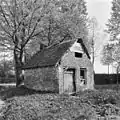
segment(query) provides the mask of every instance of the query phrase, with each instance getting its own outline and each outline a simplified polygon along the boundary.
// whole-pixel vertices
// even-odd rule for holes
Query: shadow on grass
[[[16,86],[12,87],[14,86],[8,88],[4,88],[4,90],[1,90],[0,94],[0,98],[3,100],[5,100],[12,97],[19,96],[23,96],[35,94],[45,94],[50,93],[54,93],[56,92],[48,91],[38,91],[31,89],[27,88],[23,85],[19,87],[14,87]]]

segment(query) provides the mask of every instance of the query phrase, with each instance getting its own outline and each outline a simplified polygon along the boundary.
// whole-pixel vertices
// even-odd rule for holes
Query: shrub
[[[6,106],[3,110],[2,108],[3,114],[3,120],[59,120],[64,120],[62,119],[69,120],[76,120],[83,119],[83,118],[87,120],[95,120],[98,115],[103,117],[111,115],[119,115],[120,117],[120,104],[119,106],[120,100],[120,93],[112,90],[100,90],[90,91],[92,90],[81,91],[77,93],[72,96],[62,94],[62,95],[46,93],[47,94],[36,94],[36,92],[30,90],[23,87],[22,89],[20,88],[14,89],[9,93],[8,91],[7,97],[11,97],[10,98],[6,100]],[[14,97],[12,96],[17,96],[18,97]],[[23,95],[24,96],[19,96],[19,95]]]
[[[103,89],[105,90],[93,90],[95,91],[88,90],[81,92],[79,92],[75,95],[78,96],[79,96],[82,103],[86,103],[91,105],[94,109],[95,108],[96,113],[100,116],[105,117],[111,115],[119,115],[120,117],[120,110],[119,106],[120,108],[119,102],[120,104],[120,94],[114,90],[107,90]]]
[[[95,105],[106,104],[117,104],[120,99],[119,93],[116,93],[118,92],[111,90],[113,91],[109,90],[98,90],[100,91],[96,90],[93,91],[87,90],[83,92],[79,92],[75,95],[78,96],[82,99],[81,100],[85,102],[86,100],[87,103],[91,103]]]
[[[79,99],[79,98],[67,96],[62,95],[48,94],[33,94],[35,95],[30,95],[22,97],[14,97],[8,100],[7,101],[7,105],[5,109],[4,107],[4,117],[3,115],[4,120],[59,120],[57,119],[64,120],[62,119],[69,120],[76,120],[79,118],[84,116],[87,120],[93,120],[93,118],[96,115],[94,110],[92,107],[85,103],[81,103]]]

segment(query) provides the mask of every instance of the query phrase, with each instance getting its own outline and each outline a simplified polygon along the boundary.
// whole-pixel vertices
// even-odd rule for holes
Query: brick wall
[[[63,91],[63,81],[64,83],[63,79],[64,81],[63,76],[64,72],[63,67],[74,68],[75,68],[75,74],[76,86],[78,92],[79,90],[88,88],[89,89],[93,89],[94,87],[93,88],[94,84],[94,80],[93,71],[93,67],[90,61],[86,55],[85,53],[84,53],[82,58],[78,58],[74,57],[74,52],[68,51],[63,57],[61,61],[61,65],[59,67],[59,85],[60,93],[64,92]],[[80,77],[80,68],[86,68],[87,70],[87,84],[83,86],[80,85],[81,82]]]
[[[64,92],[63,86],[64,80],[63,74],[64,76],[64,71],[63,67],[71,68],[75,68],[75,74],[76,86],[76,90],[79,91],[79,90],[88,88],[89,89],[93,89],[94,83],[93,71],[93,67],[90,61],[86,55],[85,52],[82,58],[76,58],[74,57],[74,53],[70,51],[69,51],[62,57],[60,65],[59,64],[58,68],[53,67],[39,68],[35,69],[25,70],[25,79],[24,83],[26,87],[31,88],[37,90],[48,91],[52,91],[62,93]],[[83,86],[79,85],[81,84],[80,75],[80,68],[86,68],[87,70],[87,84]]]
[[[59,90],[58,81],[57,72],[55,67],[48,67],[44,68],[39,68],[35,69],[25,70],[25,79],[24,83],[26,87],[31,88],[37,90],[45,91],[49,91],[58,92]]]

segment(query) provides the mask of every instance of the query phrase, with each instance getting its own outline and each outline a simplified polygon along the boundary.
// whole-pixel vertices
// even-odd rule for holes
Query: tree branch
[[[11,11],[7,1],[5,0],[3,1],[6,3],[7,7],[8,8],[11,15],[13,16],[13,15],[12,11]]]
[[[50,45],[51,41],[51,18],[50,17],[49,22],[48,35],[48,47]]]
[[[16,10],[17,4],[16,0],[14,0],[14,5],[13,9],[14,7],[13,11],[14,9],[13,17],[14,29],[15,31],[16,29],[16,19],[15,21],[16,15]]]
[[[26,39],[25,43],[22,45],[22,48],[26,47],[25,46],[29,41],[32,37],[36,29],[39,22],[44,15],[41,15],[36,21],[36,22],[32,30],[32,31]]]
[[[60,40],[60,43],[64,41],[67,37],[71,37],[68,33],[63,37],[64,38]]]
[[[0,24],[0,25],[4,32],[10,36],[12,38],[14,37],[9,33],[11,32],[9,32],[3,27],[1,23]]]
[[[34,14],[37,9],[39,9],[39,7],[38,7],[34,9],[32,13],[28,27],[28,36],[29,34],[31,25]]]
[[[5,47],[10,50],[14,50],[12,48],[3,43],[0,43],[1,46]]]
[[[0,4],[1,12],[2,13],[5,20],[8,26],[10,27],[10,25],[7,18],[1,5]]]
[[[27,43],[28,43],[34,32],[38,24],[38,23],[37,21],[31,33],[27,38],[25,42],[21,47],[23,49]]]

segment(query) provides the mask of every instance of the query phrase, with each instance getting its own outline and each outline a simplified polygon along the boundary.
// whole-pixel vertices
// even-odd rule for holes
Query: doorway
[[[64,92],[71,93],[72,93],[76,91],[76,87],[75,76],[75,70],[76,69],[70,68],[64,71]]]

